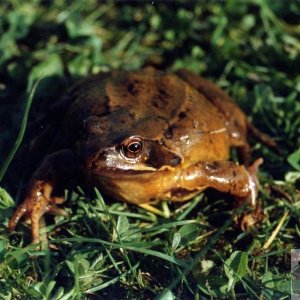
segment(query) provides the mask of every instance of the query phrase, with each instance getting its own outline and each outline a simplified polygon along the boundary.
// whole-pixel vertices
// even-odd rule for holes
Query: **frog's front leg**
[[[9,222],[9,231],[13,231],[20,220],[24,216],[30,220],[31,224],[32,243],[38,243],[40,240],[39,236],[40,220],[45,213],[61,214],[65,214],[65,212],[55,205],[63,202],[63,198],[52,195],[53,190],[65,176],[66,172],[70,172],[70,167],[74,165],[74,157],[71,151],[67,150],[62,150],[46,157],[40,167],[36,171],[31,179],[26,192],[25,198],[22,204],[18,206],[16,211]]]
[[[239,206],[246,201],[254,208],[254,213],[250,215],[244,215],[239,220],[239,224],[244,230],[253,225],[254,222],[260,218],[259,214],[260,212],[259,206],[256,201],[259,184],[256,175],[259,166],[264,161],[261,159],[257,159],[253,164],[246,168],[245,166],[229,161],[200,162],[190,167],[182,173],[178,179],[180,186],[188,190],[198,189],[203,190],[206,188],[213,188],[219,191],[232,194],[237,200],[237,205]]]

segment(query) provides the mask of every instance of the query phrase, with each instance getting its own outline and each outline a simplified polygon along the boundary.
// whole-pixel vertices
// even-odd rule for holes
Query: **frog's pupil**
[[[141,147],[141,144],[137,142],[133,142],[135,143],[131,143],[128,147],[128,150],[131,152],[136,152],[140,151]]]

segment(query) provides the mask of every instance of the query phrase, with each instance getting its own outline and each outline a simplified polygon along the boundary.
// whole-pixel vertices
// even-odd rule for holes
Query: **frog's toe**
[[[40,219],[43,214],[39,211],[32,210],[30,214],[31,225],[32,243],[33,244],[38,244],[40,241],[39,233],[40,225]]]
[[[251,231],[252,228],[255,228],[255,223],[256,225],[255,219],[254,219],[252,214],[245,214],[241,216],[240,217],[237,222],[238,223],[238,227],[244,231],[249,232],[247,231]]]
[[[17,209],[10,220],[8,225],[8,229],[10,232],[14,231],[15,227],[16,227],[20,220],[28,211],[28,210],[25,203],[22,203]]]
[[[257,159],[248,167],[247,168],[247,169],[250,174],[251,175],[256,178],[257,177],[257,173],[260,166],[261,165],[263,164],[263,158],[259,158]]]
[[[69,216],[68,212],[65,210],[55,205],[52,205],[52,204],[47,207],[47,213],[53,214],[54,215],[65,216],[65,217]]]
[[[238,217],[237,222],[238,225],[242,230],[247,232],[253,230],[253,228],[256,228],[257,224],[261,223],[264,217],[264,215],[260,205],[257,204],[255,209],[253,212],[249,213],[242,214],[242,215]]]
[[[43,198],[34,205],[29,213],[29,218],[31,222],[32,243],[35,244],[40,242],[40,234],[39,232],[40,228],[45,226],[45,224],[40,222],[41,221],[43,216],[47,213],[49,213],[57,215],[66,215],[66,212],[62,209],[58,207],[54,204],[52,204],[54,200],[51,197],[51,200],[45,197],[41,197]]]

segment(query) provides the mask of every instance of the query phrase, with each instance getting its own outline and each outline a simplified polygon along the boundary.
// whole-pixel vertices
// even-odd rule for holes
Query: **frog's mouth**
[[[149,173],[156,172],[158,169],[151,166],[139,163],[135,164],[119,164],[115,162],[113,162],[109,164],[102,165],[100,161],[99,161],[93,166],[97,165],[96,167],[92,168],[92,173],[104,173],[111,174],[109,173],[118,174],[134,174]]]
[[[83,159],[83,169],[93,176],[112,176],[129,175],[147,173],[151,173],[157,171],[157,168],[146,163],[140,158],[130,159],[126,159],[121,155],[114,149],[104,149],[106,150],[101,150],[85,159]]]
[[[122,165],[122,168],[118,166],[102,166],[98,166],[95,168],[89,169],[89,173],[88,175],[93,178],[105,177],[108,178],[117,178],[119,179],[123,177],[124,178],[138,176],[148,175],[153,174],[158,171],[157,169],[149,166],[139,166],[135,165],[130,168],[124,168]]]
[[[84,170],[93,175],[104,176],[126,175],[141,174],[173,169],[183,162],[183,158],[160,144],[156,141],[144,140],[138,137],[130,137],[130,146],[140,141],[142,142],[142,147],[138,155],[126,152],[123,147],[128,145],[124,142],[120,144],[116,145],[99,148],[95,144],[93,148],[91,143],[87,145],[84,151],[80,151]],[[135,145],[134,149],[136,149],[137,145]]]

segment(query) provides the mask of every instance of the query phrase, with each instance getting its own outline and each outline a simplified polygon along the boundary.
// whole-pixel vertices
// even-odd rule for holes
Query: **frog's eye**
[[[143,149],[143,142],[141,138],[137,137],[131,137],[127,139],[122,143],[122,145],[121,150],[123,155],[127,158],[134,158],[138,157],[141,153]]]

